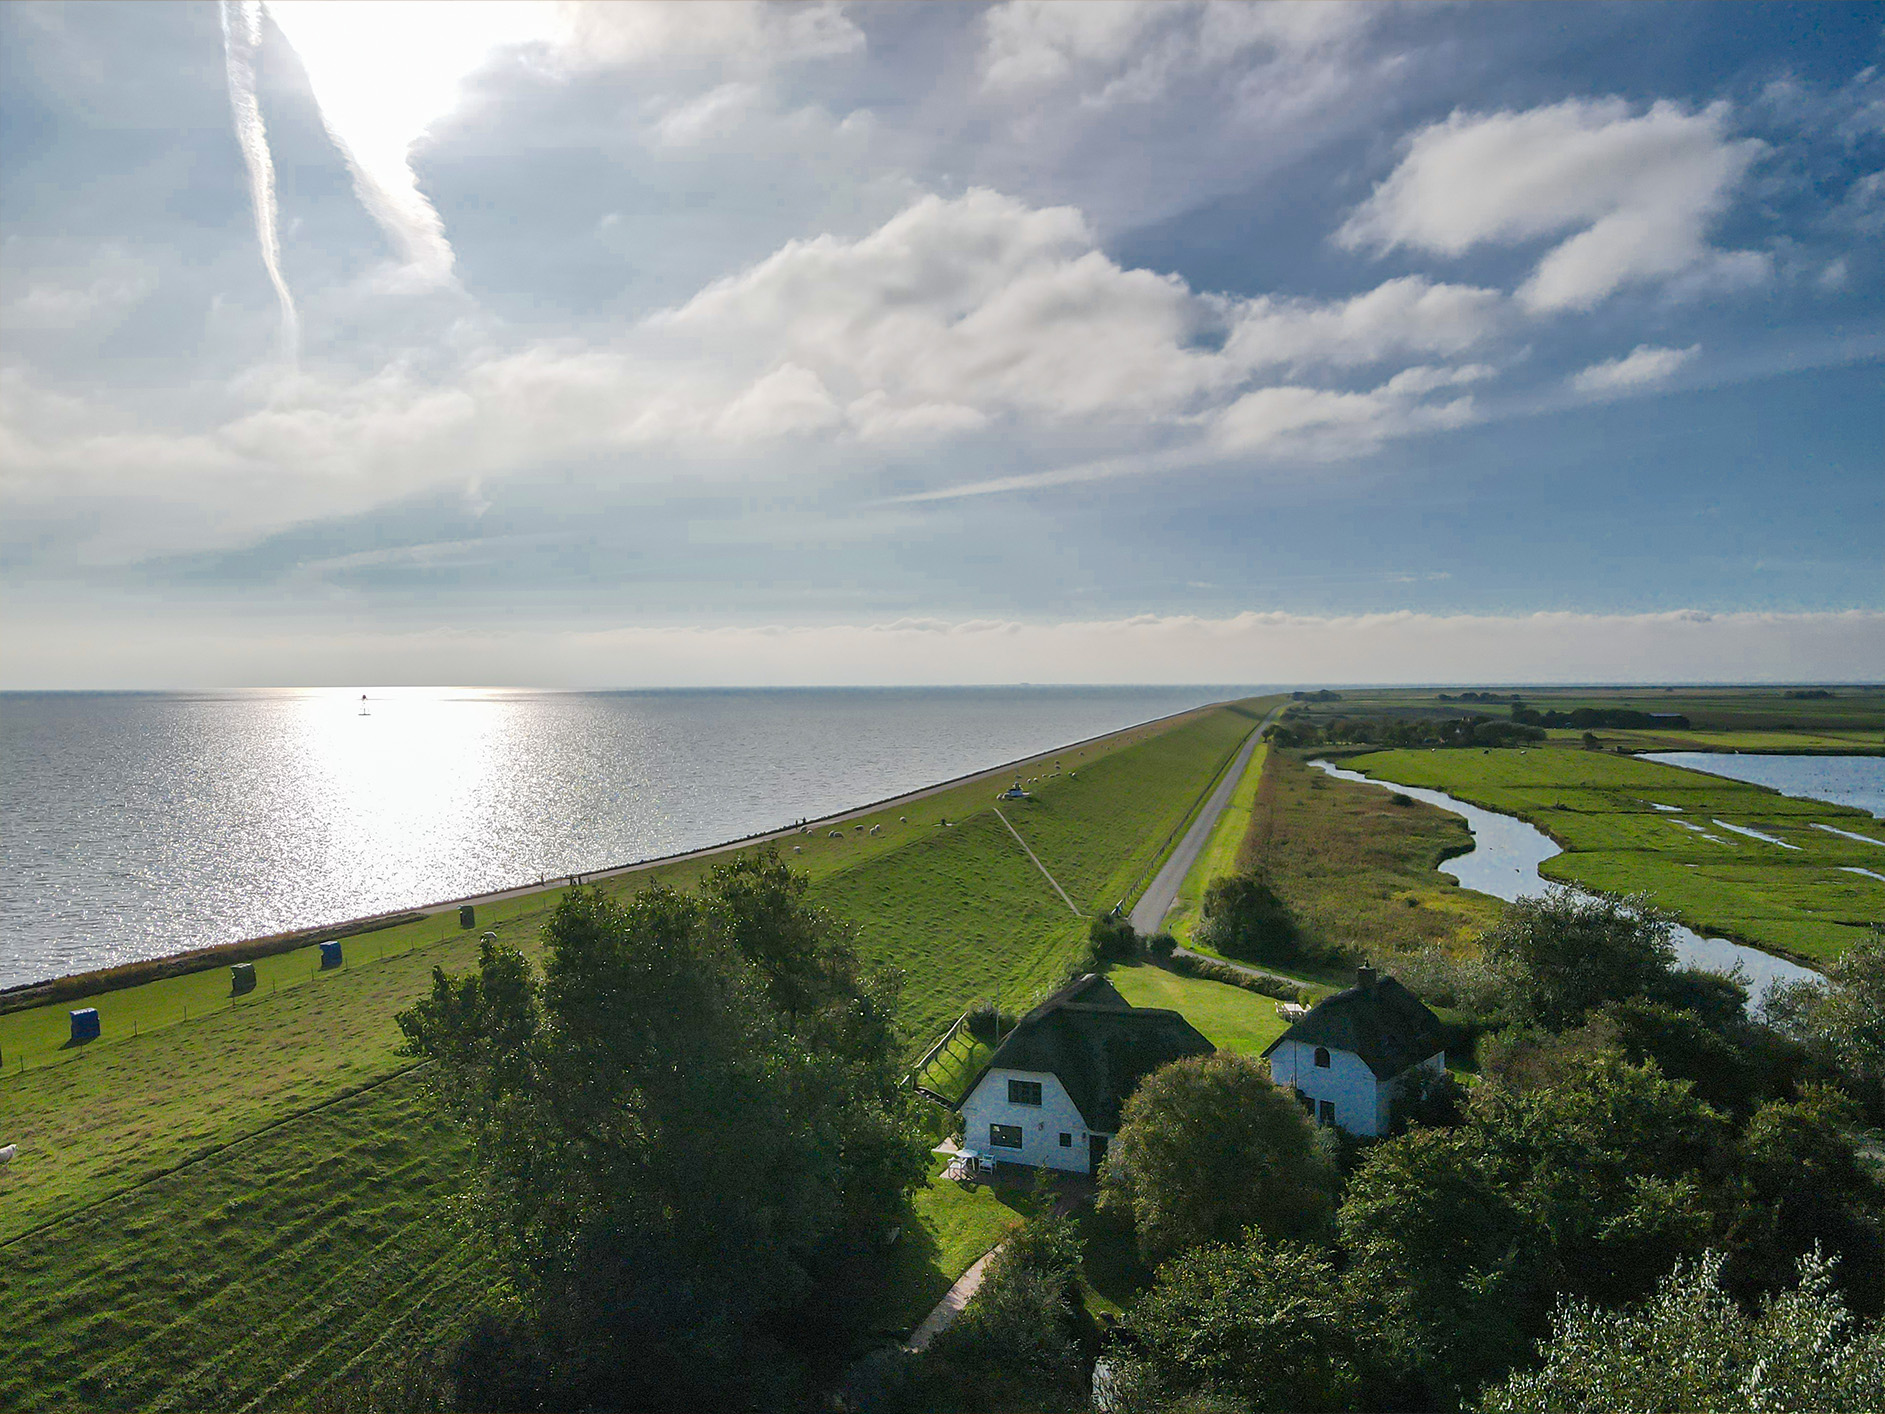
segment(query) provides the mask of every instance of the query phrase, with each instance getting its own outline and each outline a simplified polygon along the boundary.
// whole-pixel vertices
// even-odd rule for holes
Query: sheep
[[[843,831],[834,829],[830,831],[829,838],[842,841],[844,837]]]
[[[879,824],[871,826],[868,832],[871,836],[877,836],[881,834],[883,827]]]
[[[908,824],[907,816],[900,816],[898,823],[903,824]]]
[[[17,1143],[10,1143],[0,1148],[0,1164],[10,1163],[16,1156],[18,1149]]]

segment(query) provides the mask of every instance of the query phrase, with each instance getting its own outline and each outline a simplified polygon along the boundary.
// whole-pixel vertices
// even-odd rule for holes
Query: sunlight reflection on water
[[[0,985],[679,852],[849,807],[1223,697],[1216,688],[941,689],[556,693],[474,689],[372,689],[362,717],[358,689],[184,694],[0,694]]]

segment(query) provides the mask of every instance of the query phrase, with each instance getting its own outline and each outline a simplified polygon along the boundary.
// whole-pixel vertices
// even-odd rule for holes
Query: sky
[[[1004,3],[988,6],[476,3],[44,4],[0,5],[0,688],[438,683],[637,686],[806,683],[1880,681],[1885,668],[1885,20],[1877,5],[1491,5]]]

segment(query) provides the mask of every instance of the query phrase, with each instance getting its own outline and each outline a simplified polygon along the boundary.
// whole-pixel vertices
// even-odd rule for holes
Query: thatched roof
[[[1437,1016],[1394,978],[1363,969],[1357,985],[1326,998],[1295,1023],[1262,1052],[1266,1058],[1287,1040],[1358,1054],[1378,1080],[1388,1080],[1444,1049],[1444,1030]]]
[[[1112,1133],[1118,1128],[1120,1107],[1146,1075],[1175,1059],[1214,1052],[1215,1047],[1175,1010],[1132,1007],[1104,978],[1089,974],[1051,996],[1024,1017],[962,1094],[965,1102],[991,1070],[1008,1070],[1052,1073],[1064,1086],[1090,1131]]]

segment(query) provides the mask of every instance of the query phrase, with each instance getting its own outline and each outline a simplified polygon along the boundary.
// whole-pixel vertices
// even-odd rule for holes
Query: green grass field
[[[453,912],[345,942],[346,966],[319,973],[310,947],[259,961],[257,992],[231,1000],[226,967],[101,995],[102,1040],[66,1048],[68,1003],[0,1016],[0,1143],[19,1142],[20,1158],[0,1171],[0,1408],[316,1407],[331,1402],[373,1352],[424,1343],[471,1305],[477,1253],[456,1213],[469,1177],[461,1138],[435,1120],[397,1047],[396,1013],[425,991],[432,966],[464,970],[487,926],[529,951],[558,894],[551,890],[480,908],[477,929],[461,933]],[[814,898],[854,924],[862,950],[904,970],[905,1023],[915,1044],[999,984],[1005,1006],[1024,1002],[1076,954],[1085,930],[991,812],[998,783],[984,780],[847,821],[836,841],[828,828],[786,840],[781,852],[813,879]],[[1112,737],[1036,767],[1033,800],[1010,814],[1050,870],[1088,907],[1141,874],[1256,717],[1220,708]],[[923,1305],[1016,1217],[1008,1206],[948,1189],[917,1195],[907,1306]],[[713,861],[691,859],[611,882],[612,889],[693,882]]]
[[[1816,801],[1792,798],[1759,787],[1627,756],[1565,749],[1489,751],[1429,750],[1378,752],[1350,759],[1346,764],[1383,780],[1441,789],[1467,802],[1528,819],[1566,849],[1540,870],[1549,878],[1617,892],[1644,891],[1694,928],[1813,960],[1829,960],[1864,938],[1871,923],[1885,918],[1885,883],[1845,871],[1848,865],[1884,872],[1885,849],[1815,828],[1820,824],[1885,840],[1885,830],[1866,813]],[[1748,837],[1717,822],[1758,831],[1782,843]]]
[[[1381,961],[1429,943],[1461,947],[1496,918],[1500,905],[1490,897],[1462,889],[1434,866],[1471,845],[1470,833],[1459,816],[1413,801],[1401,806],[1377,788],[1327,777],[1290,752],[1277,751],[1269,754],[1237,855],[1237,869],[1262,873],[1289,908],[1305,938],[1313,944],[1342,946]],[[1348,971],[1298,968],[1270,968],[1314,986],[1347,986],[1352,979]]]
[[[1581,707],[1618,708],[1653,713],[1679,713],[1690,718],[1688,728],[1625,729],[1597,728],[1594,732],[1606,746],[1621,745],[1631,750],[1732,750],[1766,752],[1885,753],[1885,688],[1841,686],[1825,699],[1787,698],[1785,688],[1501,688],[1493,689],[1497,702],[1466,702],[1454,691],[1444,699],[1437,690],[1377,689],[1343,691],[1338,702],[1293,703],[1290,716],[1323,724],[1342,717],[1386,716],[1410,720],[1475,714],[1496,719],[1506,718],[1514,692],[1534,709],[1568,711]],[[1582,731],[1552,729],[1553,741],[1581,744]]]

